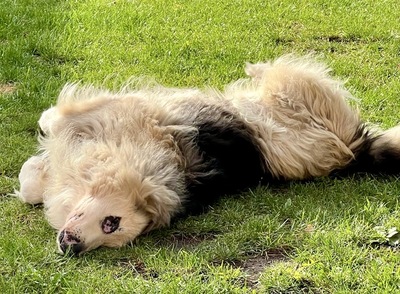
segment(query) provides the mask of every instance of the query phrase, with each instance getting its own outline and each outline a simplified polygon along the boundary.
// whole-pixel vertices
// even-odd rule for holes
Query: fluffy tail
[[[364,127],[360,128],[357,141],[361,140],[363,143],[358,145],[354,151],[355,159],[344,170],[346,173],[351,172],[363,172],[379,174],[400,175],[400,125],[376,135],[373,135],[369,132],[364,130]]]

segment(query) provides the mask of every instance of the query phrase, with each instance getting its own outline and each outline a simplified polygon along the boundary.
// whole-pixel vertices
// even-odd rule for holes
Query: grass
[[[68,81],[80,81],[116,87],[132,76],[150,76],[167,85],[204,87],[210,85],[218,87],[243,76],[244,61],[257,62],[291,52],[299,54],[314,52],[332,66],[334,74],[347,80],[347,85],[360,100],[361,113],[364,119],[386,128],[398,124],[400,107],[399,98],[400,13],[397,0],[375,1],[287,1],[238,0],[234,1],[173,1],[151,0],[133,1],[89,0],[85,1],[25,0],[17,1],[3,0],[0,5],[0,233],[0,288],[3,293],[206,293],[394,293],[400,291],[399,249],[388,242],[377,229],[400,228],[400,185],[397,178],[378,178],[367,176],[339,179],[324,178],[309,182],[292,183],[260,188],[232,197],[225,197],[206,214],[176,221],[171,227],[141,237],[130,246],[117,250],[101,248],[79,258],[60,256],[56,253],[54,232],[43,217],[42,208],[25,205],[9,195],[18,184],[17,177],[20,166],[36,149],[37,120],[41,112],[53,103],[62,85]]]

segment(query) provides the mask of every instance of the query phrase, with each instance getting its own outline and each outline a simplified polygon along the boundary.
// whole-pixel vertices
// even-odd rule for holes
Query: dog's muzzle
[[[70,232],[64,230],[62,231],[61,231],[58,238],[59,248],[62,252],[63,253],[71,253],[75,255],[77,255],[83,251],[84,247],[82,243],[81,242],[80,238],[77,237]]]

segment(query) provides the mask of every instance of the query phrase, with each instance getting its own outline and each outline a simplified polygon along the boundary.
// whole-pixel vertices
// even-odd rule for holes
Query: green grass
[[[0,286],[2,293],[256,293],[395,293],[400,291],[399,249],[389,243],[376,227],[386,231],[394,227],[400,229],[400,185],[397,178],[356,177],[347,179],[318,179],[311,182],[293,183],[256,189],[235,197],[225,197],[206,214],[177,221],[171,227],[141,237],[130,246],[117,250],[101,248],[76,259],[56,254],[55,233],[44,219],[41,207],[31,207],[8,195],[17,187],[17,176],[21,165],[36,149],[37,120],[41,112],[55,102],[59,90],[66,81],[81,81],[116,87],[132,76],[149,76],[169,86],[215,86],[221,89],[224,84],[244,76],[243,67],[245,61],[257,62],[293,52],[299,54],[314,52],[332,66],[335,75],[347,80],[347,85],[360,100],[361,113],[364,119],[386,128],[397,124],[399,120],[400,66],[400,10],[397,0],[375,1],[300,1],[238,1],[181,1],[143,0],[129,1],[93,0],[87,1],[23,0],[19,1],[3,0],[0,5]]]

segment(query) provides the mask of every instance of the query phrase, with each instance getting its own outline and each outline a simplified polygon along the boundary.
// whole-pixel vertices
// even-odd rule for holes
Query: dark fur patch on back
[[[243,120],[235,114],[213,105],[202,107],[195,120],[198,132],[194,139],[195,146],[199,151],[203,159],[204,164],[201,171],[188,171],[187,178],[187,186],[189,193],[189,198],[186,204],[186,212],[199,212],[206,206],[210,204],[219,196],[224,194],[237,192],[246,188],[253,187],[260,183],[262,178],[269,177],[260,148],[255,140],[255,136]]]

